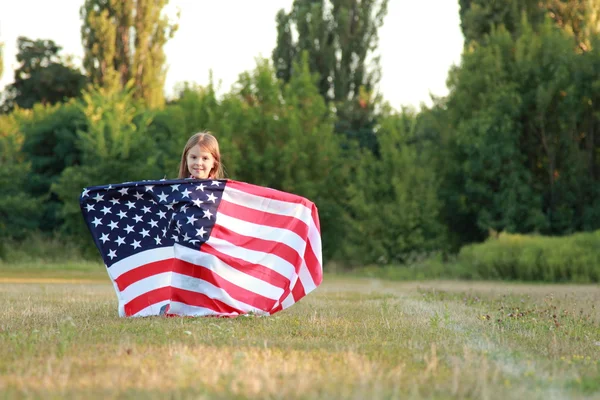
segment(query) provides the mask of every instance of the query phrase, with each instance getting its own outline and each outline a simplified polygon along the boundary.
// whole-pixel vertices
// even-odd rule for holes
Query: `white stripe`
[[[283,300],[282,305],[282,309],[285,309],[295,304],[294,299],[292,293],[291,293]]]
[[[267,198],[245,192],[226,186],[222,198],[227,201],[232,203],[254,209],[262,212],[266,212],[274,214],[293,217],[299,219],[308,225],[312,219],[311,214],[311,210],[302,204],[289,202]]]
[[[294,232],[286,229],[270,227],[257,224],[245,221],[225,215],[217,211],[217,223],[222,226],[232,231],[245,236],[248,236],[270,241],[280,242],[292,247],[302,258],[304,254],[306,243],[301,237]]]
[[[138,253],[123,259],[117,262],[108,268],[109,276],[114,280],[118,278],[121,275],[143,265],[153,262],[162,261],[173,257],[173,249],[172,245],[167,247],[156,248]]]
[[[145,308],[141,310],[137,313],[132,316],[133,317],[138,317],[155,316],[160,315],[160,311],[163,306],[169,303],[169,300],[165,300],[158,303],[156,303]]]
[[[258,309],[231,297],[230,294],[223,289],[215,286],[207,281],[189,276],[176,273],[173,273],[172,286],[176,288],[203,294],[212,299],[218,300],[234,308],[243,312],[248,312],[258,310]]]
[[[274,254],[266,253],[237,246],[225,240],[214,237],[210,237],[206,243],[225,255],[241,259],[251,264],[256,264],[264,266],[274,271],[291,280],[291,279],[295,273],[295,268],[293,264],[282,258]]]
[[[309,226],[308,235],[308,239],[313,250],[314,255],[317,259],[322,270],[323,263],[322,260],[322,246],[321,237],[319,232],[314,222],[311,217],[311,222]]]
[[[305,262],[303,261],[302,265],[299,271],[299,279],[304,289],[305,294],[307,294],[312,291],[316,288],[316,286],[309,271]]]
[[[143,294],[150,291],[170,286],[171,280],[171,272],[166,272],[158,274],[136,281],[130,285],[121,292],[121,301],[125,305],[134,299]]]
[[[242,272],[230,266],[211,254],[204,253],[200,251],[190,249],[181,245],[175,244],[175,256],[177,258],[196,265],[205,267],[231,283],[270,299],[277,300],[283,292],[283,289],[275,286],[267,282]]]

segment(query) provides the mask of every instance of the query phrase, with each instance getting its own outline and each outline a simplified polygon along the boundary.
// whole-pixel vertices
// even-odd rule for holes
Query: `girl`
[[[205,131],[193,135],[189,138],[184,148],[179,169],[179,178],[210,179],[223,179],[224,176],[219,147],[217,139],[209,132]]]

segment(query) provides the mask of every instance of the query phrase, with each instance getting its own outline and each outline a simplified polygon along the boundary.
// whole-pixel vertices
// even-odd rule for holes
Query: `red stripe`
[[[138,266],[138,267],[120,275],[115,281],[119,290],[122,291],[132,284],[138,281],[149,277],[155,275],[166,272],[170,272],[172,269],[173,258],[163,260],[149,263]]]
[[[175,259],[173,263],[173,272],[203,280],[224,291],[232,298],[258,309],[266,311],[270,310],[274,305],[276,301],[265,297],[235,284],[223,278],[205,266],[198,265],[181,260]],[[201,252],[204,247],[201,247]]]
[[[230,314],[232,313],[243,314],[243,312],[217,299],[213,299],[202,293],[182,289],[173,287],[171,295],[171,301],[181,302],[187,305],[201,307],[209,309],[218,313],[225,313]]]
[[[306,240],[308,233],[308,226],[301,220],[294,217],[275,214],[258,210],[229,202],[225,200],[221,200],[218,210],[219,213],[248,222],[260,225],[283,229],[289,230],[295,233],[304,240]]]
[[[134,315],[148,306],[156,304],[162,301],[169,300],[171,293],[171,287],[165,287],[153,290],[144,293],[128,302],[124,307],[125,315],[130,316]]]
[[[294,266],[296,273],[298,273],[302,260],[296,250],[284,243],[256,238],[239,234],[230,230],[220,225],[216,224],[211,231],[211,237],[218,238],[229,242],[237,246],[261,252],[273,254],[287,261]]]
[[[303,205],[310,209],[312,208],[313,203],[306,199],[300,196],[270,188],[269,188],[232,180],[228,180],[226,186],[241,191],[261,197]]]
[[[290,280],[278,272],[259,264],[254,264],[242,259],[230,256],[217,250],[208,243],[205,243],[202,247],[202,252],[213,255],[222,261],[226,264],[239,271],[246,274],[284,289],[289,286]]]
[[[228,180],[226,184],[226,188],[229,187],[247,193],[266,198],[298,204],[302,204],[311,210],[311,216],[316,227],[320,234],[320,226],[318,216],[318,210],[315,204],[303,197],[293,194],[273,189],[237,181],[232,180]]]
[[[310,241],[307,241],[307,245],[304,256],[307,267],[312,279],[317,287],[322,281],[322,267],[319,262],[315,254],[311,245]]]
[[[304,288],[300,279],[298,279],[293,289],[292,288],[292,293],[294,300],[294,302],[297,302],[306,295]]]

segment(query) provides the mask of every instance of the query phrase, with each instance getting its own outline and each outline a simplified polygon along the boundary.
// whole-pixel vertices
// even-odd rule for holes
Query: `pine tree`
[[[164,103],[163,89],[166,75],[164,46],[177,30],[177,25],[171,22],[162,12],[169,0],[86,0],[80,11],[83,22],[81,33],[85,52],[83,64],[93,83],[110,91],[120,89],[132,81],[135,97],[144,100],[149,107],[161,107]]]

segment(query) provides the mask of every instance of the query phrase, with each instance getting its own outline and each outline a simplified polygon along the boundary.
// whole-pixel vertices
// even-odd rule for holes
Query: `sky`
[[[257,57],[269,58],[276,42],[276,14],[279,9],[290,9],[293,0],[171,0],[166,11],[171,15],[175,15],[176,10],[180,10],[179,29],[165,47],[168,68],[165,86],[167,96],[172,94],[177,84],[185,81],[202,85],[208,84],[211,70],[214,82],[219,85],[218,93],[228,92],[240,73],[254,69]],[[418,109],[422,103],[430,105],[430,94],[441,96],[447,94],[446,80],[449,67],[460,63],[463,39],[460,27],[458,0],[390,0],[383,27],[379,30],[379,46],[377,52],[381,59],[382,78],[378,87],[384,99],[397,109],[403,106],[412,106]],[[80,31],[81,21],[79,10],[85,0],[21,0],[17,1],[1,0],[0,5],[0,42],[4,42],[4,72],[0,82],[0,90],[13,81],[13,72],[16,67],[16,42],[19,35],[35,39],[51,39],[62,48],[61,55],[72,55],[76,65],[80,67],[83,54]]]

